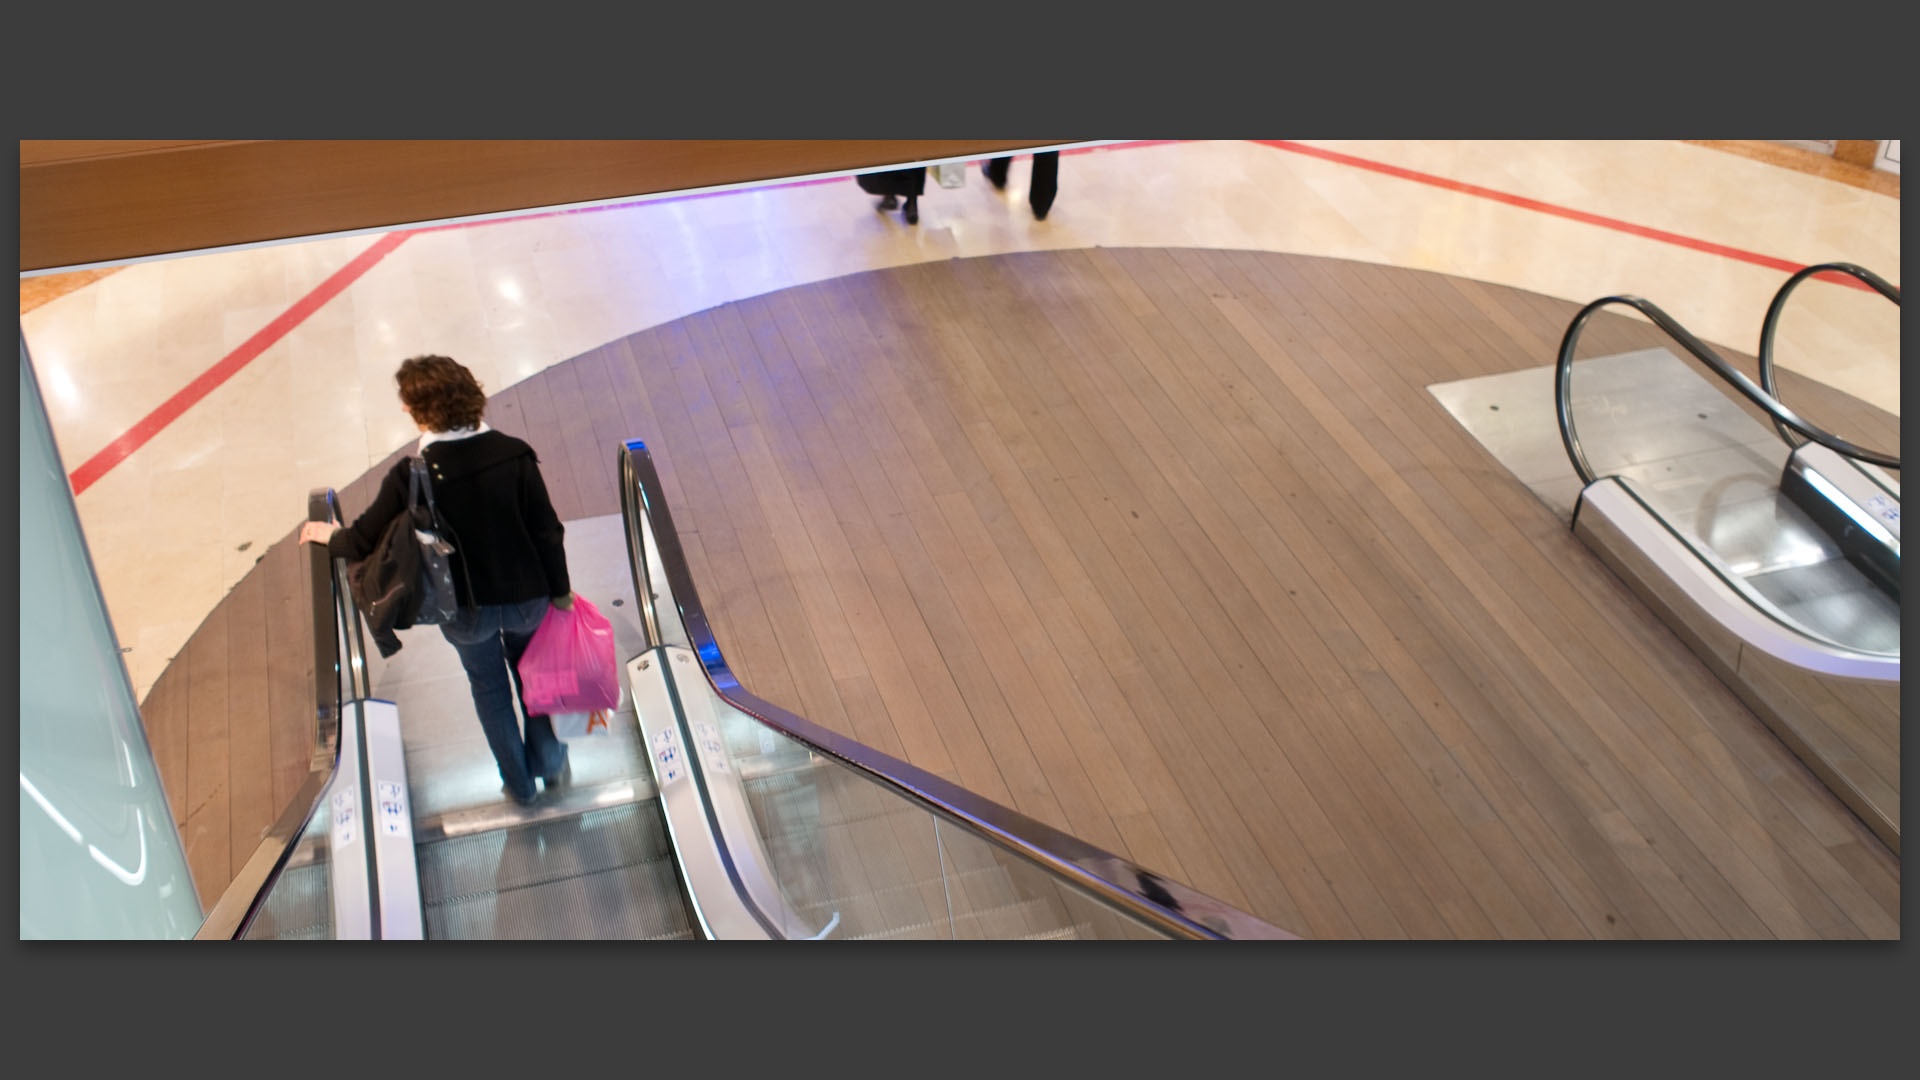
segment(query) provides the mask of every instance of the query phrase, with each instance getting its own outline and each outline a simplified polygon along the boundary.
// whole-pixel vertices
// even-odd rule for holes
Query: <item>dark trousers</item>
[[[860,174],[855,177],[857,185],[870,194],[915,197],[923,195],[927,168],[923,167]]]
[[[1057,194],[1059,152],[1034,153],[1029,192],[1029,204],[1037,217],[1045,217]],[[1011,157],[1000,157],[987,160],[982,168],[996,187],[1003,187],[1007,181]]]
[[[518,801],[530,801],[537,793],[533,777],[556,775],[566,763],[566,747],[555,737],[549,716],[527,709],[516,667],[551,603],[543,597],[517,604],[486,605],[458,610],[453,622],[441,626],[442,635],[455,647],[470,683],[475,709],[505,786]],[[525,738],[514,705],[516,697],[525,716]]]

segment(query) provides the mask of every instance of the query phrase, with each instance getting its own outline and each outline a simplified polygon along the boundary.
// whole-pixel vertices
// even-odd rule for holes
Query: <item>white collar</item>
[[[455,440],[470,437],[491,430],[485,422],[481,421],[476,427],[455,429],[442,432],[427,432],[422,435],[418,444],[418,452],[423,453],[426,447],[434,442]]]

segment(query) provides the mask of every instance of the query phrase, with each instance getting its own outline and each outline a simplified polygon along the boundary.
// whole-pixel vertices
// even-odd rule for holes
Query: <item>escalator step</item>
[[[656,799],[572,817],[424,844],[416,850],[429,938],[581,939],[682,939],[694,936]]]
[[[645,803],[598,810],[582,815],[421,844],[416,851],[423,902],[429,907],[471,894],[501,892],[670,858],[669,845],[656,800]]]
[[[436,939],[598,940],[688,940],[695,936],[670,860],[599,871],[595,873],[498,892],[471,894],[427,908],[428,937]]]
[[[251,940],[326,940],[332,936],[331,909],[327,863],[320,861],[284,870],[245,936]]]

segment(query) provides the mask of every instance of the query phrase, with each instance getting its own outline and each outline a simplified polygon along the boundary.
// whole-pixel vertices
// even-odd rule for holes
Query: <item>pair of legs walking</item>
[[[544,597],[516,604],[489,605],[459,610],[453,622],[440,626],[444,638],[455,647],[468,678],[476,711],[508,793],[522,804],[530,803],[539,795],[533,777],[540,776],[550,788],[559,782],[567,766],[567,747],[555,737],[549,716],[528,710],[516,668],[550,603]],[[525,718],[525,739],[513,704],[517,698]]]
[[[890,170],[861,174],[855,177],[858,186],[869,193],[883,196],[877,208],[881,210],[890,210],[901,206],[900,199],[905,198],[903,216],[907,224],[918,224],[917,198],[924,193],[926,167],[917,167],[903,170]]]
[[[1059,154],[1054,151],[1034,154],[1029,190],[1029,203],[1036,219],[1045,219],[1056,196]],[[999,157],[986,160],[982,169],[989,181],[998,189],[1004,189],[1007,182],[1011,157]]]

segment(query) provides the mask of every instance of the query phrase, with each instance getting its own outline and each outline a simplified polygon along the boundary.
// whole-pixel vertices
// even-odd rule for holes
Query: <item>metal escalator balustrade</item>
[[[1659,307],[1637,297],[1611,295],[1584,306],[1569,324],[1556,361],[1555,402],[1563,446],[1584,487],[1575,505],[1571,527],[1796,754],[1897,853],[1899,708],[1898,484],[1877,469],[1899,469],[1899,457],[1861,447],[1812,424],[1733,368]],[[1596,312],[1610,305],[1626,306],[1647,318],[1738,397],[1722,393],[1663,348],[1574,362],[1582,332]],[[1608,420],[1619,460],[1595,470],[1576,423],[1577,404]],[[1573,378],[1576,365],[1595,388],[1576,399]]]
[[[1786,432],[1791,431],[1847,457],[1887,468],[1899,469],[1900,458],[1853,444],[1811,424],[1737,370],[1663,310],[1645,299],[1629,295],[1614,295],[1598,299],[1584,306],[1570,323],[1562,339],[1556,365],[1556,410],[1563,442],[1575,468],[1584,483],[1592,483],[1597,478],[1580,443],[1572,413],[1572,368],[1580,335],[1593,315],[1607,306],[1619,305],[1634,309],[1654,323],[1708,369],[1771,417]]]
[[[1782,491],[1835,539],[1846,558],[1883,591],[1899,599],[1899,484],[1876,464],[1837,458],[1824,447],[1805,445],[1797,434],[1776,419],[1775,427],[1784,443],[1796,449],[1782,480]],[[1863,282],[1898,308],[1901,303],[1901,290],[1872,271],[1852,263],[1836,262],[1811,265],[1793,274],[1775,294],[1763,322],[1757,355],[1760,385],[1767,394],[1778,400],[1776,357],[1781,323],[1789,298],[1802,282],[1822,274],[1845,274]]]
[[[1880,545],[1862,487],[1873,489],[1855,462],[1898,469],[1900,459],[1855,445],[1809,423],[1745,377],[1661,309],[1639,297],[1611,296],[1589,303],[1573,318],[1562,340],[1556,368],[1556,411],[1564,447],[1585,488],[1575,509],[1574,527],[1581,529],[1580,514],[1597,501],[1627,513],[1636,503],[1743,602],[1780,627],[1768,640],[1806,639],[1815,652],[1832,652],[1845,673],[1873,678],[1874,658],[1892,659],[1897,679],[1898,605],[1897,581],[1898,541]],[[1784,436],[1796,432],[1807,441],[1797,448],[1774,439],[1739,413],[1720,408],[1731,420],[1716,418],[1703,443],[1676,435],[1692,420],[1679,412],[1640,421],[1630,432],[1636,440],[1663,439],[1675,446],[1659,469],[1629,461],[1598,476],[1577,429],[1573,376],[1578,342],[1589,319],[1605,305],[1627,306],[1649,319],[1690,355],[1769,418]],[[1634,411],[1673,407],[1667,399],[1696,401],[1682,394],[1650,392],[1629,404]],[[1792,662],[1820,664],[1812,653],[1786,645],[1773,650],[1797,652]],[[1897,491],[1890,510],[1897,521]]]
[[[334,936],[332,865],[330,854],[331,796],[336,793],[342,747],[342,721],[350,704],[364,695],[366,674],[364,647],[337,562],[319,545],[302,545],[307,563],[314,655],[313,753],[307,777],[208,914],[196,937],[200,939],[279,938],[326,938]],[[309,493],[307,522],[340,523],[338,497],[330,488]]]
[[[533,817],[480,813],[451,836],[439,820],[416,843],[395,705],[374,699],[363,624],[346,584],[345,565],[317,545],[304,548],[310,563],[315,656],[316,753],[309,776],[205,922],[198,937],[247,939],[590,938],[673,939],[691,937],[690,921],[656,804],[631,782],[566,794]],[[323,489],[309,496],[309,521],[341,522],[335,493]]]
[[[414,858],[408,785],[396,706],[372,698],[362,623],[350,597],[344,560],[332,558],[325,548],[315,544],[305,551],[310,561],[314,623],[316,750],[309,776],[218,904],[198,936],[236,938],[418,939],[424,924]],[[340,522],[336,494],[324,489],[309,494],[309,521]]]
[[[866,938],[889,937],[1127,937],[1285,939],[1295,935],[764,701],[744,690],[728,665],[702,608],[649,450],[636,439],[619,448],[617,459],[634,588],[648,631],[649,650],[628,664],[637,707],[648,693],[645,680],[659,679],[674,708],[637,708],[649,733],[657,779],[694,900],[710,933],[724,920],[753,937]],[[694,861],[705,863],[705,873],[730,879],[732,890],[700,885]],[[709,912],[704,903],[731,897],[745,911]],[[681,835],[704,828],[707,838],[691,849]]]

